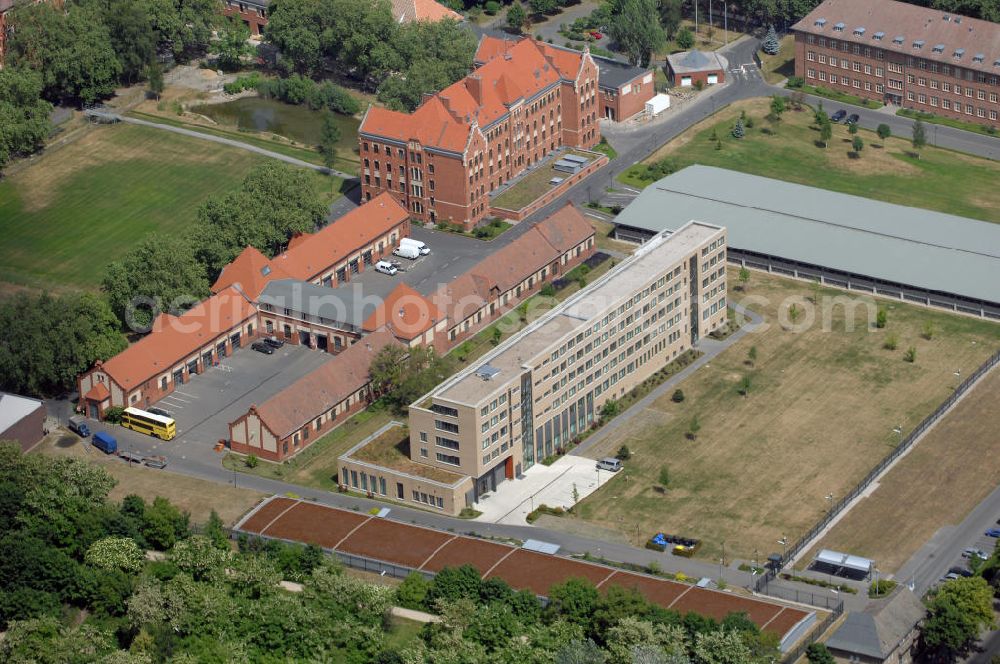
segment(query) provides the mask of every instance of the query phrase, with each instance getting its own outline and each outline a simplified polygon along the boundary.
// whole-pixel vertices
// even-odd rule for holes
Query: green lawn
[[[523,177],[512,186],[491,201],[491,206],[514,211],[522,209],[552,189],[556,186],[548,183],[555,177],[566,179],[573,174],[557,171],[552,165],[563,156],[575,154],[592,160],[595,158],[593,154],[569,150],[557,158],[553,158]]]
[[[774,55],[769,55],[763,52],[759,52],[762,64],[762,73],[767,83],[776,84],[785,79],[794,75],[794,49],[794,35],[788,35],[780,40],[779,52]]]
[[[842,92],[838,90],[821,86],[815,86],[806,84],[797,89],[804,93],[822,97],[841,103],[854,105],[872,109],[883,108],[883,103]]]
[[[195,223],[197,209],[206,199],[235,189],[248,171],[268,158],[245,151],[150,128],[123,124],[94,128],[76,142],[46,154],[29,166],[0,182],[0,281],[46,289],[97,288],[107,264],[118,258],[149,232],[180,233]],[[329,193],[330,201],[339,196],[342,180],[315,174],[317,185]]]
[[[979,124],[936,115],[908,109],[900,109],[895,113],[900,116],[914,119],[918,118],[927,123],[944,125],[963,130],[990,136],[996,136],[999,132],[987,122]]]
[[[820,134],[813,126],[813,114],[809,109],[786,112],[775,128],[764,117],[768,111],[768,100],[758,99],[734,105],[688,130],[656,153],[646,163],[669,160],[672,167],[677,169],[696,163],[720,167],[866,197],[1000,223],[1000,163],[939,148],[925,147],[918,158],[913,155],[909,136],[889,139],[884,143],[873,132],[863,129],[859,131],[865,146],[859,158],[852,158],[848,129],[843,125],[835,125],[829,148],[817,143]],[[648,186],[656,179],[648,176],[644,163],[629,168],[618,177],[621,182],[637,188]],[[742,109],[755,121],[742,140],[733,138],[730,131]],[[713,130],[722,143],[721,151],[711,138]]]

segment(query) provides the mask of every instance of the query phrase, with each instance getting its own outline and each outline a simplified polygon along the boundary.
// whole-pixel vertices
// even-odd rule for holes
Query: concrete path
[[[601,471],[596,471],[595,460],[575,455],[564,455],[549,466],[539,463],[526,470],[521,477],[506,482],[498,486],[498,490],[484,497],[474,507],[483,514],[476,521],[521,525],[525,525],[527,515],[540,505],[569,509],[577,502],[597,490],[601,481]],[[603,480],[608,479],[610,473],[604,471]],[[574,487],[577,495],[574,501]]]
[[[333,175],[347,180],[356,179],[356,176],[314,164],[286,155],[235,140],[170,125],[157,123],[127,116],[108,111],[95,109],[87,109],[84,114],[89,117],[128,123],[155,128],[183,135],[233,147],[283,161],[290,164],[314,170],[329,175]]]
[[[390,615],[397,617],[417,622],[426,623],[432,623],[441,622],[441,617],[436,615],[416,610],[395,606],[390,608]]]

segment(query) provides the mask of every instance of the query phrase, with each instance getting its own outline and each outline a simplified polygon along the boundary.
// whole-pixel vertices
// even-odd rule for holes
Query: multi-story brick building
[[[652,71],[612,59],[596,56],[592,56],[599,69],[600,113],[601,117],[614,121],[624,121],[645,110],[645,103],[655,95],[654,75]]]
[[[483,36],[474,59],[478,65],[472,74],[428,98],[411,114],[371,106],[358,129],[363,199],[368,200],[387,190],[416,218],[429,222],[445,221],[471,227],[488,215],[490,193],[561,146],[590,147],[599,142],[598,107],[598,68],[588,51],[578,52],[526,38],[515,42]]]
[[[268,13],[270,0],[226,0],[223,9],[223,14],[241,20],[250,31],[252,35],[263,35],[268,21]]]
[[[690,347],[696,339],[722,325],[726,319],[726,236],[724,228],[692,221],[675,232],[661,234],[639,248],[634,256],[530,325],[468,369],[452,377],[409,407],[409,453],[412,463],[404,474],[392,468],[361,464],[346,455],[340,458],[341,483],[353,489],[353,478],[365,472],[382,486],[409,486],[420,466],[453,473],[472,481],[430,484],[414,500],[441,509],[459,510],[571,441],[594,423],[607,399],[619,398]],[[458,489],[467,492],[464,496],[453,495]]]
[[[792,28],[795,35],[795,71],[808,83],[907,108],[996,127],[1000,125],[1000,24],[891,0],[826,0]]]

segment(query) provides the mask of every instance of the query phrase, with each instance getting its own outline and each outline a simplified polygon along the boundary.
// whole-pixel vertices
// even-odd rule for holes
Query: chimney
[[[475,74],[472,74],[466,77],[466,86],[470,94],[473,98],[478,106],[482,106],[483,102],[482,97],[482,82],[481,77]]]

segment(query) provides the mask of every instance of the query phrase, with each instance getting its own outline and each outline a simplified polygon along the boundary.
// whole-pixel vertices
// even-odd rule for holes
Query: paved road
[[[346,180],[356,179],[356,176],[314,164],[286,155],[235,140],[170,125],[157,123],[122,115],[108,111],[89,109],[84,113],[89,117],[93,117],[150,127],[238,148],[283,161],[287,163],[342,178]]]

